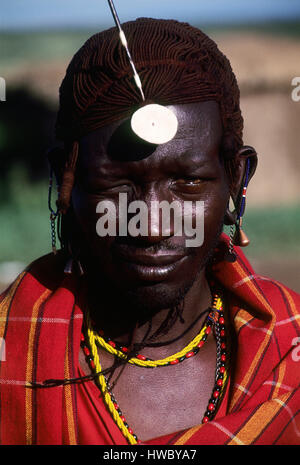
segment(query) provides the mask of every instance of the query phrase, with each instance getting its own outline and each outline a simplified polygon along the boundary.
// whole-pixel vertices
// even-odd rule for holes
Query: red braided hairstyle
[[[229,61],[219,50],[215,42],[200,30],[187,24],[172,20],[162,20],[146,18],[139,19],[122,24],[126,35],[130,52],[141,80],[146,100],[163,105],[189,103],[213,100],[219,104],[223,125],[223,136],[222,153],[225,159],[231,158],[242,146],[243,121],[240,109],[240,94],[236,79]],[[141,105],[141,96],[135,84],[127,55],[120,42],[118,29],[112,28],[92,36],[76,53],[68,67],[60,89],[60,105],[56,126],[57,138],[64,141],[74,160],[74,148],[72,144],[82,136],[101,127],[130,116]],[[70,186],[60,191],[67,193],[68,200],[61,194],[59,203],[64,212],[68,206]],[[73,162],[67,162],[69,170]]]

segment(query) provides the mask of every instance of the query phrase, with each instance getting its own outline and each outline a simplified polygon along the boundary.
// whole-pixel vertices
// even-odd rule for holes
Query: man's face
[[[220,233],[229,196],[229,189],[224,167],[220,155],[220,146],[222,135],[222,125],[218,105],[214,102],[169,106],[178,118],[178,131],[174,139],[165,144],[152,148],[149,156],[139,157],[140,147],[119,140],[112,156],[110,149],[120,123],[116,123],[89,134],[80,141],[80,151],[76,185],[73,191],[73,206],[76,220],[81,230],[82,244],[86,260],[94,278],[99,280],[99,287],[121,296],[135,307],[150,307],[158,310],[176,305],[191,287],[203,269]],[[161,224],[153,229],[150,225],[146,235],[135,237],[129,235],[124,237],[112,236],[100,237],[96,231],[96,224],[100,215],[96,211],[97,204],[104,200],[112,201],[116,206],[118,224],[119,217],[118,204],[120,193],[127,193],[128,202],[141,199],[151,209],[151,202],[178,201],[183,206],[185,201],[204,201],[204,241],[201,247],[186,247],[186,240],[191,239],[184,234],[177,236],[171,228],[167,236]]]

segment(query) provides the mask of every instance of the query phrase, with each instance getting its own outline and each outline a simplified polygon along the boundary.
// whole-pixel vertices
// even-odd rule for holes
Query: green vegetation
[[[52,60],[64,60],[71,57],[95,31],[88,30],[70,31],[71,30],[63,31],[48,31],[38,30],[30,32],[4,32],[0,33],[1,50],[0,59],[0,66],[9,67],[19,65],[23,62],[28,63],[28,61],[34,62],[35,61],[39,62],[43,61],[48,62]]]
[[[49,215],[47,205],[47,196],[48,194],[47,181],[41,181],[31,184],[28,179],[25,170],[20,167],[15,167],[5,181],[1,183],[0,196],[2,200],[0,204],[0,262],[7,261],[20,261],[28,264],[33,259],[50,251],[50,244]]]
[[[255,22],[249,23],[245,22],[241,24],[211,25],[207,25],[207,27],[199,26],[209,34],[221,32],[242,32],[246,31],[265,34],[276,36],[282,36],[299,39],[300,37],[300,23],[299,19],[294,21],[281,21],[271,22],[273,21],[253,23]]]
[[[299,233],[300,227],[300,205],[294,205],[286,207],[265,207],[261,209],[253,208],[247,208],[243,224],[243,227],[251,242],[247,248],[246,253],[249,258],[264,258],[283,256],[292,258],[296,258],[300,256],[300,237]],[[229,233],[229,228],[226,227],[225,233]]]

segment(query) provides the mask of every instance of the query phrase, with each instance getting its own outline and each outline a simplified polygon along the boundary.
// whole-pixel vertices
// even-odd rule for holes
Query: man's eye
[[[176,181],[178,184],[193,185],[197,185],[203,182],[203,180],[199,178],[197,179],[180,179]]]
[[[172,188],[178,190],[189,193],[197,192],[202,188],[203,184],[206,180],[201,178],[190,179],[186,179],[182,178],[177,180],[172,183]]]
[[[132,188],[132,186],[128,184],[121,184],[119,185],[111,186],[101,190],[104,192],[129,192]]]
[[[104,195],[112,195],[122,193],[128,193],[132,191],[132,186],[128,184],[119,184],[121,185],[107,186],[99,186],[88,190],[91,194]]]

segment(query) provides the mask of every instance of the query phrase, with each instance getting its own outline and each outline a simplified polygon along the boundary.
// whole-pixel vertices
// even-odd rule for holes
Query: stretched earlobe
[[[51,168],[53,171],[55,175],[57,183],[60,184],[61,182],[62,175],[64,166],[66,160],[66,156],[65,149],[61,147],[55,147],[50,149],[49,149],[46,155]]]
[[[224,218],[224,224],[228,226],[235,224],[237,219],[237,212],[235,207],[234,205],[234,210],[230,210],[230,199],[229,199],[226,210]],[[232,200],[233,204],[234,204],[233,198]]]
[[[62,181],[60,187],[59,196],[57,201],[57,205],[59,210],[64,215],[70,206],[72,190],[74,184],[75,178],[76,165],[78,157],[79,149],[79,145],[77,141],[74,141],[71,147],[71,149],[64,167],[62,175]]]
[[[230,225],[229,246],[225,259],[230,262],[234,262],[236,259],[236,255],[233,246],[236,245],[242,247],[248,246],[250,242],[242,227],[242,222],[246,204],[246,194],[248,185],[251,178],[255,172],[257,165],[257,153],[251,146],[243,146],[237,154],[237,159],[239,159],[240,174],[236,185],[237,187],[237,195],[231,194],[231,197],[235,208],[231,212],[229,207],[230,203],[228,201],[228,204],[224,219],[224,224]]]
[[[83,268],[79,259],[79,253],[74,254],[73,250],[72,249],[71,243],[69,240],[68,245],[69,258],[68,258],[64,269],[64,273],[67,275],[71,275],[74,271],[74,266],[79,276],[83,276],[84,272]]]
[[[244,146],[238,151],[237,156],[237,158],[241,159],[245,159],[249,160],[250,164],[249,171],[249,180],[251,179],[255,172],[257,167],[257,153],[255,149],[251,146]]]
[[[238,163],[236,177],[236,179],[234,183],[230,194],[234,208],[232,211],[229,207],[229,201],[226,211],[224,219],[224,225],[230,225],[235,224],[239,216],[243,216],[243,211],[241,211],[241,207],[243,206],[243,210],[245,209],[245,196],[243,197],[244,191],[247,187],[250,180],[254,174],[256,170],[257,164],[257,154],[254,148],[250,146],[243,146],[237,153],[235,157]]]
[[[237,184],[238,188],[237,196],[233,196],[234,204],[236,206],[237,218],[238,221],[243,215],[245,210],[246,204],[246,192],[250,181],[256,170],[257,164],[257,154],[254,148],[250,146],[243,146],[237,154],[237,158],[242,162],[243,169],[240,175],[240,178]]]
[[[51,238],[52,246],[52,250],[55,255],[57,253],[56,244],[56,222],[58,219],[58,229],[61,225],[61,215],[66,213],[70,205],[71,195],[75,177],[76,164],[78,156],[78,142],[76,141],[72,144],[70,152],[66,155],[65,149],[58,147],[49,150],[47,156],[50,166],[49,188],[48,193],[48,207],[50,211]],[[56,201],[56,209],[52,208],[52,202],[51,202],[53,182],[53,174],[55,174],[58,198]],[[60,239],[60,233],[58,230],[58,236]]]

